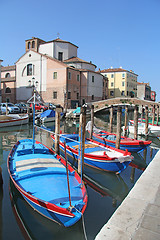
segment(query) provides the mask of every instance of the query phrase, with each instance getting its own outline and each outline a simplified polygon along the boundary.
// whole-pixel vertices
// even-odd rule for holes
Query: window
[[[79,92],[77,92],[77,99],[79,99]]]
[[[31,45],[29,41],[28,43],[28,48],[29,50]]]
[[[68,79],[71,80],[71,72],[68,72]]]
[[[77,77],[77,81],[79,81],[80,77],[78,73]]]
[[[114,82],[111,82],[111,87],[115,86],[114,85]]]
[[[121,94],[121,96],[124,96],[124,91],[122,91]]]
[[[71,92],[68,92],[68,99],[71,99]]]
[[[125,84],[125,83],[126,82],[122,81],[122,85],[124,88]]]
[[[114,96],[114,91],[110,91],[110,96]]]
[[[94,95],[92,95],[92,100],[94,100]]]
[[[11,93],[11,89],[8,87],[6,87],[5,92],[6,93]]]
[[[58,59],[59,61],[63,61],[63,52],[58,52]]]
[[[125,78],[125,73],[122,73],[122,78]]]
[[[111,74],[111,78],[114,78],[114,74]]]
[[[27,67],[27,76],[31,76],[32,74],[33,69],[32,64],[28,64]]]
[[[10,73],[6,73],[5,78],[10,78],[10,76],[11,78]]]
[[[32,41],[32,48],[35,48],[35,41]]]
[[[53,79],[57,79],[57,72],[53,72]]]
[[[57,92],[53,92],[53,99],[57,99]]]
[[[92,82],[94,82],[94,76],[92,76]]]

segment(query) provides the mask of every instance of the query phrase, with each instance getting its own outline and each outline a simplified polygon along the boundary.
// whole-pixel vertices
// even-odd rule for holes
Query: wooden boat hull
[[[113,149],[112,147],[107,147],[104,145],[99,143],[99,147],[97,143],[97,153],[99,150],[101,144],[101,148],[102,146],[101,152],[94,154],[90,154],[86,152],[86,148],[85,147],[84,160],[84,164],[94,168],[100,169],[105,171],[114,172],[118,174],[119,173],[126,169],[132,160],[132,158],[131,154],[127,152],[128,155],[126,156],[122,156],[122,158],[124,157],[120,163],[119,157],[110,158],[106,155],[105,154],[106,149],[107,151]],[[79,156],[79,151],[74,149],[66,143],[66,151],[68,159],[72,164],[74,160],[78,162]],[[60,140],[59,146],[60,150],[60,154],[64,157],[64,145],[63,141]],[[53,142],[53,146],[54,148],[55,140],[55,139],[53,135],[52,136]],[[124,151],[116,149],[114,150],[120,153],[124,152]],[[95,141],[91,142],[94,147]],[[79,135],[73,134],[72,135],[78,136]],[[67,139],[67,135],[63,135],[61,136],[66,136]],[[71,135],[68,136],[70,139],[71,137]],[[65,137],[60,138],[60,139],[65,138]],[[86,146],[88,144],[87,142]],[[103,150],[103,154],[102,152]]]
[[[13,148],[10,153],[8,157],[8,169],[10,177],[13,183],[17,189],[28,203],[34,209],[42,215],[51,220],[68,227],[76,223],[80,219],[86,208],[87,204],[87,195],[86,190],[84,184],[81,185],[81,180],[79,176],[72,167],[68,166],[69,178],[71,189],[71,199],[72,207],[70,208],[68,192],[67,187],[67,179],[65,165],[65,161],[57,155],[50,149],[38,142],[36,142],[34,154],[31,153],[32,149],[27,147],[28,145],[32,145],[32,140],[28,139],[19,141]]]
[[[0,127],[5,127],[16,126],[26,124],[29,122],[29,118],[28,114],[24,116],[21,116],[17,114],[13,114],[11,115],[1,115],[0,118]]]

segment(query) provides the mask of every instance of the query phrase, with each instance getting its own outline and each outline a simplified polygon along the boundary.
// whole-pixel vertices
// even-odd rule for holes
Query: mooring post
[[[126,105],[125,108],[125,128],[124,135],[126,138],[127,134],[128,120],[128,105]]]
[[[78,172],[81,176],[82,178],[83,174],[84,162],[84,158],[85,142],[85,135],[86,119],[86,107],[81,107],[80,119],[79,126],[79,134],[80,144],[79,149],[80,147],[78,162]]]
[[[148,106],[145,106],[145,134],[147,138],[148,132]]]
[[[138,133],[138,107],[139,106],[135,105],[134,110],[134,139],[138,140],[137,139]]]
[[[157,105],[157,116],[156,125],[158,125],[159,119],[159,105]]]
[[[60,108],[56,108],[56,112],[55,127],[55,151],[58,155],[59,153],[59,141],[60,127],[60,112],[63,110]]]
[[[111,105],[110,108],[110,119],[109,132],[112,132],[113,118],[113,105]]]
[[[134,183],[135,173],[135,168],[133,167],[132,166],[130,179],[132,183]]]
[[[117,111],[117,128],[116,143],[116,148],[118,148],[119,150],[120,146],[121,134],[121,121],[122,113],[122,109],[119,105]]]
[[[155,105],[153,105],[152,112],[152,125],[154,125],[155,117]]]
[[[91,108],[91,124],[90,135],[91,140],[92,138],[93,133],[94,119],[94,105],[92,105]]]

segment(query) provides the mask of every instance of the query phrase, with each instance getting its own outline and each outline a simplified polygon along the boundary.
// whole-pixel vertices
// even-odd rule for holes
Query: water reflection
[[[10,194],[12,206],[12,208],[18,224],[25,239],[34,239],[41,240],[48,239],[46,240],[53,239],[63,240],[80,239],[78,240],[84,239],[83,226],[82,221],[80,221],[73,226],[69,228],[66,228],[55,223],[42,216],[35,211],[27,203],[23,198],[22,196],[17,190],[11,181],[10,182]]]
[[[19,127],[14,127],[9,131],[0,132],[0,165],[2,168],[2,172],[4,183],[3,189],[0,189],[0,239],[24,239],[27,235],[29,239],[77,239],[75,240],[85,239],[84,234],[83,222],[81,220],[75,225],[68,229],[53,223],[46,219],[31,208],[12,185],[11,188],[12,204],[16,218],[15,217],[12,210],[8,187],[10,184],[7,169],[7,157],[13,145],[19,140],[25,138],[32,138],[32,125],[24,125],[20,130]],[[84,224],[88,240],[93,240],[103,225],[107,222],[121,202],[128,193],[156,153],[160,147],[160,143],[159,139],[153,139],[151,147],[147,148],[147,152],[134,153],[134,160],[131,165],[123,172],[119,175],[114,174],[92,169],[88,167],[85,167],[85,180],[87,185],[88,199],[88,205],[84,217]],[[61,122],[60,131],[68,133],[78,133],[79,122]],[[43,131],[37,130],[34,137],[49,147],[52,147],[52,141],[50,137],[50,134]],[[106,115],[101,118],[97,117],[95,120],[95,124],[99,127],[106,129],[110,118]],[[54,131],[55,131],[54,123],[47,123],[47,127]],[[114,121],[116,126],[116,117]],[[18,227],[17,222],[20,224]]]

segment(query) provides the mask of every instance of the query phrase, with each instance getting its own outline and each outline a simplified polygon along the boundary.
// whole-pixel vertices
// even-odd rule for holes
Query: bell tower
[[[38,52],[39,48],[39,45],[45,43],[45,41],[38,38],[32,37],[32,39],[25,40],[26,52],[30,50],[34,50],[34,51]]]

